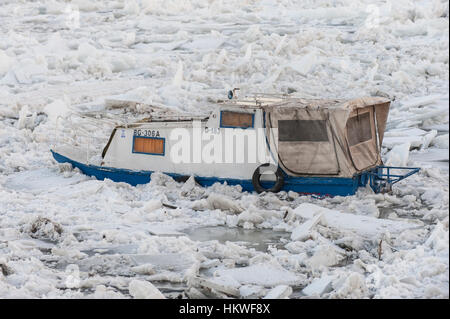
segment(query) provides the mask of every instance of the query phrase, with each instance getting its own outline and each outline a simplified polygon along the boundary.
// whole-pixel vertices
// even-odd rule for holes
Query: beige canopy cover
[[[265,106],[267,134],[270,143],[278,139],[278,151],[279,164],[287,174],[295,176],[323,176],[350,177],[359,172],[383,164],[380,154],[390,103],[388,99],[380,97],[364,97],[351,100],[322,100],[288,99],[281,102]],[[278,128],[278,138],[275,130],[268,131],[270,128]]]

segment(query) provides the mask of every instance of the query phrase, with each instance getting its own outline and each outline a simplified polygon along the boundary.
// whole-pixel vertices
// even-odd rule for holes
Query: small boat
[[[150,117],[128,124],[117,125],[113,130],[101,154],[101,163],[95,165],[85,161],[68,146],[51,149],[54,159],[60,163],[69,163],[86,174],[101,180],[108,179],[133,185],[148,183],[153,172],[163,172],[178,181],[185,181],[192,175],[198,184],[206,187],[218,182],[241,186],[244,191],[269,192],[289,191],[318,196],[342,196],[353,195],[359,187],[365,187],[368,183],[375,192],[389,191],[395,183],[419,171],[418,167],[384,167],[380,153],[391,101],[382,97],[365,97],[348,100],[303,99],[284,96],[257,95],[241,99],[235,98],[230,90],[228,100],[219,102],[210,114],[197,116],[178,113],[155,114]]]

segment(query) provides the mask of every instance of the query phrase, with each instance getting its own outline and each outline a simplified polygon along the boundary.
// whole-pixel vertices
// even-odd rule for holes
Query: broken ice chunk
[[[403,144],[394,146],[390,152],[386,155],[386,166],[407,166],[408,161],[409,157],[409,152],[411,145],[409,142]]]
[[[278,286],[277,286],[268,292],[268,294],[262,299],[283,299],[287,298],[291,295],[293,291],[291,287],[286,285],[280,285]]]
[[[136,299],[165,299],[164,295],[151,283],[147,281],[136,280],[132,280],[129,285],[129,289],[130,295],[134,297]]]
[[[198,286],[211,289],[236,297],[240,296],[240,290],[239,292],[240,283],[235,280],[234,278],[226,276],[221,277],[207,278],[193,277],[191,280],[191,284],[198,287]]]
[[[308,203],[303,203],[294,210],[294,213],[300,217],[308,219],[322,213],[321,224],[327,227],[331,227],[336,230],[343,231],[350,231],[367,238],[372,238],[382,234],[388,230],[391,234],[402,231],[406,229],[413,228],[417,226],[416,224],[405,222],[407,221],[396,221],[379,219],[369,216],[361,216],[353,214],[338,212],[340,211],[333,210]]]
[[[244,298],[253,299],[258,298],[263,296],[266,290],[263,287],[254,285],[244,285],[239,288],[240,296]]]
[[[234,213],[241,213],[243,210],[243,208],[239,206],[236,202],[227,196],[221,195],[215,193],[211,193],[208,198],[196,201],[192,204],[192,209],[197,210],[213,210],[218,209],[224,211],[228,211]]]
[[[141,264],[143,265],[136,266],[131,268],[132,271],[138,274],[145,275],[151,275],[155,274],[155,272],[152,265],[150,264]]]
[[[308,296],[317,295],[319,296],[332,290],[332,282],[334,278],[335,277],[326,275],[312,281],[312,283],[310,284],[302,290],[302,293]]]
[[[310,237],[312,228],[319,222],[323,214],[319,214],[308,220],[294,229],[291,235],[291,240],[294,241],[303,241]]]
[[[271,287],[279,285],[299,285],[303,280],[303,278],[281,267],[270,264],[258,264],[240,268],[218,270],[216,273],[219,276],[225,276],[233,278],[241,284],[249,284],[258,285],[266,287]]]
[[[314,255],[305,262],[307,266],[311,267],[313,269],[317,269],[323,266],[327,267],[336,265],[342,260],[346,257],[341,253],[342,249],[330,243],[331,244],[324,244],[317,246],[315,250]]]

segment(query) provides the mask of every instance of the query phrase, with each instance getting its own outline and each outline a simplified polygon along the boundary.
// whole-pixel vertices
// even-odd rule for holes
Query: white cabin
[[[109,167],[118,167],[132,170],[155,171],[167,172],[184,175],[209,176],[218,176],[222,178],[251,179],[256,168],[267,161],[258,160],[255,152],[259,150],[266,155],[265,160],[269,154],[267,142],[265,138],[263,108],[255,103],[238,101],[221,105],[208,116],[183,116],[179,115],[156,117],[128,125],[119,126],[115,128],[108,143],[103,151],[103,165]],[[221,154],[214,154],[212,161],[205,153],[211,148],[213,139],[221,139]],[[173,156],[176,150],[181,153],[180,146],[182,142],[190,146],[184,158],[180,161],[181,156]],[[229,136],[231,136],[233,145],[229,146]],[[263,135],[257,138],[257,132]],[[220,152],[216,147],[215,152]],[[251,152],[249,157],[249,146]]]

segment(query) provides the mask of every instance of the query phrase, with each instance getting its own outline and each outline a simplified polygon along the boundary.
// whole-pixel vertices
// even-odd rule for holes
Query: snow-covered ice
[[[384,1],[354,0],[305,2],[280,0],[254,1],[249,0],[149,1],[122,0],[17,2],[6,0],[0,6],[0,298],[262,298],[298,298],[319,296],[323,298],[449,298],[449,171],[448,166],[449,128],[449,8],[448,1]],[[54,143],[66,143],[75,149],[88,147],[80,156],[95,163],[115,123],[125,123],[149,115],[156,107],[204,115],[217,100],[226,98],[226,91],[239,86],[241,95],[255,92],[286,93],[309,98],[350,98],[365,95],[382,95],[393,100],[381,153],[386,164],[422,167],[421,172],[395,185],[391,194],[375,194],[369,189],[360,189],[355,196],[319,199],[294,193],[260,194],[243,192],[239,186],[215,185],[205,189],[197,186],[192,179],[182,184],[156,172],[150,184],[134,187],[108,180],[98,181],[53,160],[49,150]],[[70,115],[73,111],[85,113],[84,119]]]

